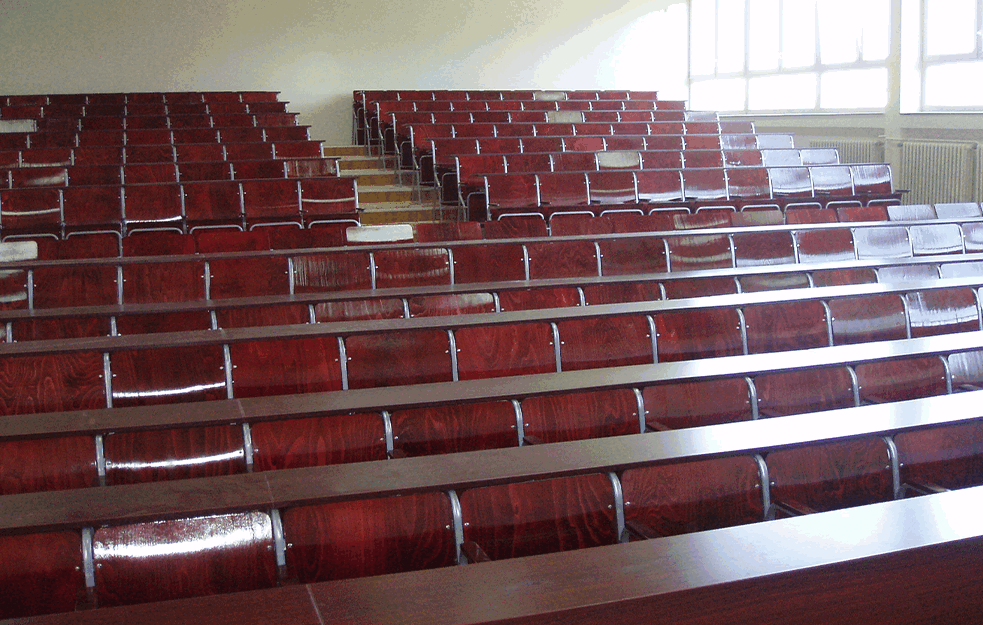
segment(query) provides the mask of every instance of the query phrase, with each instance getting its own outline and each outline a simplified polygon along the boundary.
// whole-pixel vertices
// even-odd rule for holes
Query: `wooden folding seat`
[[[533,208],[539,206],[539,188],[536,174],[500,174],[484,176],[484,193],[487,206],[493,208]]]
[[[813,187],[808,167],[772,167],[768,169],[772,192],[772,196],[776,198],[798,198],[813,197]]]
[[[61,166],[54,167],[26,167],[10,170],[10,187],[16,189],[38,187],[65,187],[68,183],[68,168]]]
[[[311,140],[309,126],[291,126],[268,127],[264,128],[264,137],[267,142],[272,142],[276,144],[277,158],[283,158],[282,154],[289,154],[291,149],[290,145],[281,152],[280,145],[282,143],[291,144],[295,143],[300,144],[310,144]],[[311,148],[303,148],[307,151]],[[322,156],[318,153],[317,158]]]
[[[565,153],[558,153],[550,155],[552,163],[552,171],[557,172],[588,172],[598,170],[595,154],[590,152],[567,152]]]
[[[219,141],[224,144],[235,144],[263,142],[264,138],[263,129],[252,127],[219,127],[216,125],[219,135]]]
[[[253,116],[256,126],[261,128],[286,127],[295,127],[297,113],[279,112],[265,112],[253,113],[250,109],[249,114]]]
[[[632,282],[585,285],[582,289],[584,294],[584,304],[589,306],[630,302],[643,302],[664,300],[661,288],[658,282],[652,281],[650,282]]]
[[[390,417],[392,425],[394,450],[401,456],[418,456],[512,447],[518,446],[516,411],[511,401],[493,401],[473,403],[444,405],[394,411]]]
[[[983,263],[977,261],[975,262],[960,262],[942,263],[939,267],[939,274],[942,279],[964,277],[974,277],[983,275]]]
[[[547,222],[541,213],[503,213],[498,220],[485,222],[483,229],[484,239],[505,239],[535,237],[547,237]]]
[[[277,583],[276,560],[273,549],[273,524],[268,514],[260,512],[242,512],[204,517],[166,520],[97,528],[93,538],[96,590],[99,606],[111,606],[260,589],[272,587]]]
[[[970,390],[977,390],[983,386],[983,353],[975,351],[952,353],[947,360],[951,375],[953,391]]]
[[[891,168],[887,163],[880,164],[858,164],[849,166],[853,177],[855,192],[859,195],[866,194],[881,195],[894,193]]]
[[[11,151],[19,151],[28,149],[28,133],[16,132],[10,132],[6,133],[0,133],[0,149]]]
[[[875,258],[904,258],[913,256],[912,247],[907,230],[903,227],[875,227],[857,228],[853,231],[854,243],[858,259]]]
[[[644,119],[638,122],[623,120],[613,124],[607,125],[608,129],[605,132],[601,127],[602,132],[583,132],[577,134],[582,134],[632,136],[645,136],[651,134],[660,134],[657,130],[651,126]]]
[[[170,332],[183,332],[207,330],[212,329],[212,322],[210,313],[204,310],[176,312],[116,315],[116,335],[123,336],[142,334],[152,334]]]
[[[5,357],[0,364],[0,414],[8,415],[106,408],[106,390],[102,354],[94,352],[78,352],[76,353]]]
[[[885,207],[890,221],[915,221],[934,220],[938,218],[935,210],[933,206],[929,204],[919,204],[915,205],[907,205],[903,206],[899,205]]]
[[[449,334],[444,330],[410,330],[406,331],[391,331],[386,333],[353,335],[345,338],[345,347],[348,360],[347,365],[349,388],[367,388],[451,381],[453,376]],[[461,352],[461,341],[457,346]]]
[[[374,253],[375,264],[376,288],[441,285],[449,285],[451,276],[449,255],[446,249],[430,248],[428,249],[394,250],[381,250]]]
[[[403,318],[405,313],[403,300],[399,298],[370,298],[319,303],[314,305],[314,320],[318,323],[378,319],[398,319]]]
[[[445,493],[433,492],[399,496],[335,502],[319,505],[290,508],[283,512],[283,531],[288,544],[286,555],[287,576],[303,583],[427,569],[454,565],[457,560],[450,499]]]
[[[289,271],[286,257],[255,257],[249,258],[213,260],[209,261],[210,281],[210,299],[216,299],[271,295],[285,295],[290,294]]]
[[[243,220],[243,207],[239,182],[221,181],[205,181],[188,183],[181,186],[184,197],[185,218],[189,230],[199,226],[227,225],[241,227]]]
[[[592,234],[608,234],[613,232],[613,225],[608,218],[595,216],[591,211],[562,211],[551,214],[549,221],[549,231],[551,236],[570,236]]]
[[[935,203],[934,209],[939,219],[959,219],[966,218],[973,219],[983,216],[980,209],[980,205],[974,202],[966,202],[964,203]]]
[[[78,607],[87,603],[86,598],[82,540],[81,534],[75,530],[49,532],[34,532],[25,534],[0,536],[0,584],[7,589],[17,588],[16,592],[5,592],[0,599],[0,619],[9,619],[55,613],[73,612]]]
[[[659,384],[645,387],[642,391],[646,425],[653,430],[677,429],[751,420],[753,416],[750,387],[750,380],[743,378],[730,378]]]
[[[723,168],[723,153],[719,150],[697,150],[687,149],[682,152],[683,166],[688,169],[697,168]]]
[[[766,205],[756,205],[754,206],[747,206],[739,212],[732,213],[730,216],[731,226],[737,228],[752,228],[760,226],[784,225],[784,215],[780,209]]]
[[[127,147],[141,148],[144,147],[156,146],[162,148],[170,148],[173,144],[173,138],[170,129],[164,128],[160,129],[127,130],[126,139]]]
[[[97,486],[99,482],[95,437],[91,436],[61,436],[50,438],[0,441],[0,495],[10,495],[24,493],[85,488]]]
[[[623,102],[624,110],[618,112],[618,118],[619,122],[649,122],[654,121],[652,108],[651,107],[646,110],[632,110],[631,104],[637,105],[645,103],[633,102]]]
[[[68,186],[118,186],[122,184],[123,178],[123,166],[115,165],[78,165],[67,168]],[[130,166],[133,167],[144,167],[142,166]]]
[[[490,293],[471,293],[467,294],[457,294],[422,296],[418,296],[407,298],[407,308],[410,318],[467,314],[492,313],[497,311],[494,296]]]
[[[254,180],[283,179],[287,178],[284,163],[270,159],[262,160],[232,160],[230,157],[234,178],[238,180]]]
[[[521,145],[521,152],[526,153],[550,153],[561,152],[565,150],[565,137],[551,137],[547,136],[543,137],[524,136],[520,139]],[[599,141],[595,146],[583,151],[596,151],[603,148],[595,147],[598,145],[603,146],[603,139],[599,139]]]
[[[657,103],[652,99],[639,99],[637,100],[630,100],[622,102],[626,111],[631,110],[651,111],[657,109]],[[680,121],[682,118],[680,115]]]
[[[854,240],[849,230],[845,229],[831,229],[827,230],[801,231],[796,234],[796,243],[800,262],[823,262],[847,260],[856,260],[857,254],[854,245]]]
[[[368,289],[372,288],[371,265],[369,253],[339,253],[306,254],[294,257],[293,264],[295,293],[307,293],[311,292]]]
[[[571,277],[589,277],[598,275],[599,265],[596,248],[593,242],[582,240],[578,241],[556,241],[526,244],[526,248],[529,261],[529,273],[530,279],[537,279]]]
[[[291,222],[302,223],[303,219],[301,211],[298,180],[284,179],[282,180],[246,180],[240,182],[242,196],[243,208],[247,225],[265,222]]]
[[[844,269],[813,271],[811,274],[814,286],[833,286],[876,283],[878,281],[876,273],[873,269],[865,268],[858,268],[856,269]]]
[[[761,151],[754,149],[728,149],[728,146],[724,146],[723,153],[723,166],[727,168],[746,167],[761,167],[763,163]]]
[[[828,209],[801,207],[799,208],[790,208],[785,211],[786,219],[786,223],[790,225],[795,225],[821,223],[834,223],[838,222],[838,217],[835,209]],[[850,247],[852,248],[852,238]]]
[[[225,142],[224,146],[228,160],[233,161],[269,161],[273,159],[273,144],[269,143],[231,143]]]
[[[640,169],[645,170],[664,170],[681,169],[683,166],[683,152],[679,150],[648,150],[640,152],[641,164]]]
[[[116,266],[108,265],[82,265],[38,267],[34,271],[34,308],[60,308],[84,306],[111,305],[118,303]]]
[[[425,222],[417,225],[416,236],[418,242],[436,242],[470,240],[478,240],[482,238],[480,222]]]
[[[329,336],[303,339],[249,341],[230,345],[231,361],[233,365],[232,380],[234,397],[248,397],[342,390],[342,373],[339,358],[339,346],[336,338]]]
[[[607,109],[600,109],[580,112],[585,123],[599,123],[612,124],[620,122],[620,109],[613,107],[620,106],[620,103],[610,102],[611,108]]]
[[[110,485],[125,484],[229,475],[246,471],[243,430],[240,425],[218,425],[218,426],[112,433],[104,436],[104,449],[106,464],[106,483]]]
[[[172,130],[172,137],[179,156],[181,153],[180,145],[204,145],[219,144],[219,130],[211,128],[179,128]]]
[[[256,127],[255,118],[251,115],[244,113],[241,114],[226,114],[212,115],[212,126],[221,129],[228,128]]]
[[[684,148],[683,136],[675,134],[662,134],[660,135],[651,135],[645,138],[645,151],[682,151]]]
[[[608,219],[611,223],[615,233],[623,233],[654,232],[663,229],[661,219],[651,214],[644,215],[641,208],[633,209],[609,208],[601,212],[601,217]]]
[[[472,560],[497,560],[618,543],[619,534],[614,511],[614,496],[611,478],[603,473],[582,475],[475,488],[459,493],[464,529],[463,551]]]
[[[128,164],[122,168],[123,173],[124,183],[128,185],[143,184],[154,184],[177,183],[177,170],[176,165],[172,162],[166,163]]]
[[[889,283],[931,280],[939,279],[939,267],[935,264],[922,264],[920,265],[901,265],[884,267],[880,267],[875,270],[878,278],[878,282]]]
[[[110,318],[106,316],[77,315],[69,318],[16,319],[10,322],[9,330],[13,340],[18,342],[98,337],[110,336],[111,332]]]
[[[669,267],[672,272],[719,268],[733,268],[733,255],[731,239],[725,235],[694,235],[670,238],[666,240],[669,252]]]
[[[714,295],[733,294],[738,292],[736,280],[730,277],[707,277],[705,278],[691,278],[667,281],[663,283],[667,299],[681,299]]]
[[[316,221],[327,219],[336,219],[340,216],[354,216],[358,209],[358,204],[355,181],[346,178],[330,177],[321,177],[317,178],[301,178],[299,181],[301,209],[305,223],[310,224]]]
[[[897,433],[893,438],[898,452],[901,482],[910,491],[917,493],[932,493],[947,489],[964,488],[983,484],[983,432],[980,421],[974,420]]]
[[[113,406],[132,406],[223,399],[227,398],[225,364],[222,346],[204,346],[153,348],[112,352],[110,357],[113,374],[112,385]]]
[[[598,172],[588,172],[587,177],[587,182],[590,204],[615,204],[636,203],[638,199],[636,194],[634,173],[630,171],[600,171]]]
[[[29,137],[29,148],[33,149],[46,148],[54,148],[77,147],[80,143],[81,132],[77,133],[74,129],[71,130],[65,130],[31,133]]]
[[[178,103],[170,102],[166,104],[167,113],[171,116],[183,119],[187,116],[198,116],[203,126],[211,126],[210,119],[203,119],[209,117],[209,112],[208,105],[203,102],[197,101],[187,101]]]
[[[178,178],[181,182],[227,181],[233,179],[232,167],[230,163],[218,161],[213,162],[196,162],[177,164]]]
[[[598,438],[640,433],[639,401],[632,389],[614,389],[612,390],[583,392],[536,396],[523,399],[521,405],[524,438],[527,443],[539,444]]]
[[[340,175],[338,160],[333,158],[313,158],[309,159],[290,159],[283,162],[285,166],[288,178],[302,178],[329,177]]]
[[[511,154],[503,155],[504,161],[504,173],[514,174],[548,172],[552,172],[552,161],[551,154],[547,153],[523,153],[521,154]],[[491,171],[482,173],[495,174],[499,171]]]
[[[709,308],[659,313],[654,317],[656,330],[656,342],[658,362],[668,362],[704,358],[738,355],[743,354],[743,343],[740,317],[735,309],[727,308]]]
[[[562,151],[569,152],[595,152],[604,151],[606,148],[607,137],[595,136],[585,136],[562,137]],[[545,142],[547,138],[543,138],[544,143],[539,144],[539,147],[548,148],[549,144]],[[538,147],[533,143],[527,145],[532,148]],[[527,144],[524,139],[523,146],[525,148]],[[558,150],[550,150],[549,151],[555,152]],[[535,139],[539,141],[540,137]]]
[[[127,130],[156,129],[166,129],[170,127],[167,115],[150,115],[148,116],[127,116],[126,121]]]
[[[163,94],[165,101],[169,106],[178,105],[186,106],[187,105],[201,105],[204,101],[203,94],[199,92],[171,92]],[[212,93],[208,93],[210,99],[212,97]]]
[[[502,312],[576,306],[582,305],[580,291],[575,287],[546,287],[534,289],[511,289],[498,292],[499,306]]]
[[[455,331],[458,371],[460,380],[557,372],[558,361],[552,328],[548,323],[515,323],[513,324],[467,327]]]
[[[77,135],[77,143],[74,147],[81,148],[104,148],[109,147],[122,148],[125,144],[125,139],[124,132],[120,131],[80,131]],[[72,145],[58,147],[73,147]]]
[[[574,136],[576,134],[595,134],[585,132],[581,133],[575,132],[575,125],[571,123],[562,123],[551,120],[548,112],[547,117],[548,123],[538,123],[534,125],[534,132],[530,134],[519,130],[522,134],[510,136],[540,136],[545,137],[549,136],[562,137]],[[517,124],[509,124],[510,129],[516,128]]]
[[[890,294],[831,299],[828,303],[831,319],[833,341],[834,345],[854,344],[886,340],[898,340],[907,338],[907,325],[904,302],[900,296]]]
[[[838,217],[840,222],[889,221],[888,216],[885,206],[872,205],[871,206],[855,207],[841,207],[836,209]]]
[[[980,321],[979,308],[975,294],[971,289],[961,288],[949,288],[908,293],[904,295],[908,310],[911,338],[980,330]]]
[[[604,150],[598,153],[608,152],[629,151],[640,152],[646,150],[647,141],[647,137],[643,136],[611,136],[609,137],[604,137]],[[604,167],[603,162],[603,156],[599,160],[599,167]]]
[[[772,504],[779,516],[820,512],[892,500],[894,496],[891,455],[884,439],[875,436],[840,441],[826,442],[770,452],[766,457],[771,487]]]
[[[306,304],[281,304],[275,305],[221,308],[214,311],[219,328],[228,328],[274,326],[306,324],[311,322],[310,309]]]
[[[122,116],[100,116],[88,115],[79,119],[78,128],[82,131],[97,131],[110,130],[121,131],[125,130],[125,126],[126,118]]]
[[[783,372],[759,375],[753,380],[756,391],[758,414],[763,417],[773,417],[851,407],[856,406],[856,391],[852,375],[847,367],[828,367],[826,368]]]
[[[6,235],[21,232],[36,234],[44,233],[59,234],[63,223],[62,200],[61,189],[49,187],[31,188],[0,190],[0,226]]]
[[[79,166],[90,165],[94,166],[109,165],[114,165],[119,166],[123,164],[123,152],[122,148],[116,147],[77,147],[72,150],[74,165]]]
[[[962,254],[964,250],[962,233],[958,224],[928,224],[911,226],[909,234],[913,252],[915,256],[945,254]],[[887,207],[891,209],[896,207]]]
[[[757,460],[749,455],[705,460],[671,463],[631,469],[620,475],[625,504],[625,524],[629,537],[652,538],[682,534],[756,522],[764,519],[763,485]]]
[[[942,358],[937,356],[861,363],[855,367],[861,402],[880,403],[900,401],[947,394],[946,367]]]
[[[522,280],[526,280],[526,272],[524,252],[522,246],[517,244],[505,244],[492,247],[480,245],[460,246],[453,248],[454,280],[456,284]],[[494,254],[495,263],[488,263],[489,252]],[[502,222],[488,222],[485,227],[487,236],[487,227]],[[543,222],[543,236],[545,236],[545,222]]]
[[[175,227],[181,230],[184,226],[184,216],[182,190],[179,184],[159,184],[129,185],[123,187],[123,209],[125,229],[129,232],[136,229],[147,228]],[[169,169],[174,170],[172,165]]]
[[[684,148],[688,150],[714,150],[718,151],[722,149],[719,135],[685,135],[682,137]]]
[[[634,172],[638,201],[652,203],[678,202],[684,199],[682,172],[678,170],[643,170]]]
[[[534,138],[536,134],[536,124],[514,121],[504,124],[459,124],[454,126],[454,138],[485,138],[489,137],[518,138]],[[554,150],[541,150],[537,149],[528,151],[542,152]],[[547,124],[539,124],[545,128]],[[559,144],[558,138],[554,143]]]
[[[269,421],[254,423],[251,428],[253,447],[254,470],[267,471],[387,459],[386,438],[383,420],[378,413],[366,414],[350,414]]]
[[[748,353],[777,352],[828,346],[830,342],[825,309],[821,301],[801,301],[776,304],[751,305],[743,307]]]
[[[793,242],[791,232],[786,232],[774,231],[770,232],[746,233],[734,234],[733,239],[736,267],[746,267],[782,264],[792,264],[796,262]]]
[[[762,163],[765,167],[771,168],[776,167],[793,167],[797,168],[803,165],[799,151],[790,149],[764,149],[759,151],[761,155]],[[849,171],[847,170],[847,174],[849,178]]]
[[[194,164],[214,162],[220,162],[225,160],[225,147],[217,143],[185,143],[174,145],[175,156],[176,160],[179,164]]]
[[[561,321],[557,325],[561,339],[560,355],[562,370],[569,370],[651,363],[654,361],[652,336],[648,320],[645,316],[625,316],[623,317],[606,317]]]

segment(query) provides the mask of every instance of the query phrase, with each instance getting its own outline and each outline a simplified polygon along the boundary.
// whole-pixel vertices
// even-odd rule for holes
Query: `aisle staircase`
[[[358,203],[362,210],[360,220],[363,225],[371,225],[395,223],[415,223],[433,220],[433,203],[428,197],[421,197],[419,187],[412,186],[409,179],[402,181],[396,171],[391,157],[370,156],[364,146],[323,147],[325,157],[339,157],[341,176],[357,178],[358,186]]]

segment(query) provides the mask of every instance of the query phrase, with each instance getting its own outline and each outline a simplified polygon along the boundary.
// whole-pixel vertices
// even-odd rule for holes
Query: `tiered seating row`
[[[363,464],[358,470],[327,467],[179,483],[94,489],[75,494],[47,493],[9,497],[0,520],[8,571],[28,580],[48,574],[46,589],[28,588],[7,600],[4,616],[71,610],[81,604],[108,606],[271,587],[279,583],[305,583],[418,569],[449,567],[460,562],[510,558],[627,542],[634,537],[662,536],[761,521],[783,514],[792,504],[822,511],[892,500],[926,486],[959,488],[979,484],[979,421],[937,416],[967,410],[974,395],[867,411],[860,420],[854,411],[830,415],[811,433],[769,422],[717,426],[712,432],[677,432],[464,456],[455,464],[445,458],[405,460],[393,465]],[[194,584],[173,581],[177,572],[193,576]],[[190,548],[207,534],[209,549]],[[43,550],[46,558],[23,557]]]

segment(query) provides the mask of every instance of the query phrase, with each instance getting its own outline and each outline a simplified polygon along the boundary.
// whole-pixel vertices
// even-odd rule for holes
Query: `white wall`
[[[191,90],[276,90],[327,145],[350,143],[351,92],[356,89],[583,88],[662,90],[678,98],[685,75],[685,49],[673,50],[654,12],[669,5],[671,0],[611,0],[603,4],[587,0],[407,0],[399,3],[380,0],[279,0],[0,0],[0,94]]]

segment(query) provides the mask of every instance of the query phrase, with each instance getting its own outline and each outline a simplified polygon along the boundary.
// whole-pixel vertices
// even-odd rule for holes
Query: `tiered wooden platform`
[[[45,622],[414,622],[767,622],[973,622],[980,609],[981,528],[974,520],[983,498],[983,420],[978,407],[983,379],[983,213],[978,205],[900,206],[894,188],[858,192],[850,167],[851,193],[817,194],[811,166],[789,166],[810,180],[809,196],[775,196],[773,171],[759,165],[686,169],[626,169],[632,178],[676,172],[683,197],[646,201],[636,189],[620,203],[542,203],[545,172],[532,174],[537,204],[482,213],[494,220],[419,224],[413,243],[358,245],[347,213],[329,221],[302,202],[272,220],[245,208],[236,222],[201,224],[184,212],[167,230],[143,228],[124,213],[103,230],[81,231],[51,217],[43,229],[2,229],[18,188],[0,190],[3,323],[0,372],[0,617]],[[623,113],[641,101],[660,111],[655,94],[565,92],[495,100],[486,92],[429,92],[431,102],[470,102],[469,119],[496,100],[561,112]],[[372,150],[400,147],[401,127],[374,116],[368,91],[356,104],[355,138],[379,137]],[[766,171],[770,192],[732,196],[728,186],[741,168]],[[709,171],[724,177],[724,198],[687,198],[685,183]],[[418,111],[423,92],[395,96]],[[425,159],[413,148],[404,165]],[[234,97],[197,94],[205,102]]]

